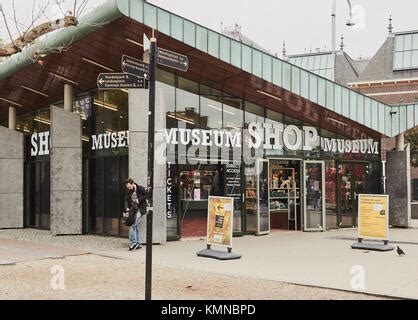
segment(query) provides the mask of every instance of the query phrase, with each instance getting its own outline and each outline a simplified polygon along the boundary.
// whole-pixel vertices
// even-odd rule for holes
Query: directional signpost
[[[146,82],[144,78],[140,78],[126,73],[100,73],[97,79],[97,85],[99,89],[106,90],[134,89],[142,89],[146,87]]]
[[[148,135],[148,170],[147,185],[150,192],[147,205],[146,249],[145,284],[145,300],[151,300],[152,286],[152,253],[153,231],[153,201],[154,173],[155,117],[156,75],[156,65],[158,64],[182,71],[187,72],[189,64],[188,57],[181,54],[157,47],[157,40],[154,36],[154,30],[153,35],[150,41],[144,33],[144,53],[148,54],[150,58],[149,65],[139,60],[125,56],[122,57],[122,71],[138,76],[142,76],[148,80],[149,92]]]
[[[122,71],[129,74],[134,75],[141,78],[148,79],[149,75],[149,64],[146,63],[138,59],[125,55],[124,56],[123,54],[121,63],[122,67]]]
[[[188,57],[184,55],[165,49],[161,48],[158,48],[157,59],[157,63],[161,65],[179,70],[187,73],[189,64]]]

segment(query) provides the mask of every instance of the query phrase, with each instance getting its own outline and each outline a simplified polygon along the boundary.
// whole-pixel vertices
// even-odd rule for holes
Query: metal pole
[[[335,67],[336,49],[336,0],[333,0],[332,15],[332,54],[333,62],[334,66],[333,67],[335,71]]]
[[[148,127],[149,125],[148,134],[148,177],[147,181],[150,192],[150,196],[148,200],[147,217],[147,225],[146,229],[147,233],[146,242],[146,277],[145,300],[151,300],[152,284],[152,255],[153,233],[153,195],[154,179],[153,175],[154,169],[154,146],[155,124],[155,92],[156,88],[155,84],[156,62],[157,41],[156,38],[152,37],[150,47],[149,81],[149,110]]]

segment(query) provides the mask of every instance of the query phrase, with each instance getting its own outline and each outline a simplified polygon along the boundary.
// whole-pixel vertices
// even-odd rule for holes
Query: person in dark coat
[[[142,220],[142,216],[146,214],[147,208],[147,199],[148,193],[146,188],[136,183],[133,179],[130,178],[125,181],[125,185],[127,189],[127,192],[125,198],[125,211],[133,211],[135,215],[134,222],[129,228],[129,239],[130,243],[129,247],[129,251],[134,251],[141,248],[140,225]]]

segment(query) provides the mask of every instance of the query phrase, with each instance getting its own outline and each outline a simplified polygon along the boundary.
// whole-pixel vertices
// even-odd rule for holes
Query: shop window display
[[[300,164],[298,161],[291,161],[271,159],[269,168],[269,204],[271,219],[271,228],[282,229],[287,229],[294,230],[298,228],[298,219],[300,222],[300,191],[299,184],[300,174],[299,176]]]
[[[326,161],[325,184],[326,209],[326,222],[327,228],[338,228],[337,217],[337,195],[336,191],[337,185],[337,169],[334,161]]]

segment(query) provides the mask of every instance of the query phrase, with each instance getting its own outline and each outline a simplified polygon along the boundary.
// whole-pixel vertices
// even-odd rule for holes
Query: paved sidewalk
[[[391,244],[398,243],[406,253],[406,257],[398,257],[395,251],[384,253],[360,250],[352,250],[350,247],[357,235],[357,230],[349,229],[315,233],[293,232],[274,232],[264,237],[246,236],[233,239],[233,251],[243,254],[242,260],[221,261],[197,257],[196,252],[205,248],[205,239],[199,239],[171,242],[163,246],[154,246],[154,263],[159,266],[173,268],[182,271],[192,271],[240,277],[247,279],[258,279],[352,291],[351,285],[352,277],[352,266],[363,266],[365,273],[365,290],[361,292],[377,295],[418,299],[418,228],[409,229],[390,229]],[[90,236],[72,237],[52,237],[39,231],[21,230],[16,232],[18,236],[9,231],[0,231],[0,239],[5,237],[26,239],[25,233],[40,234],[38,241],[78,248],[102,256],[128,260],[132,262],[145,263],[145,248],[133,253],[128,252],[125,239]]]
[[[61,259],[67,256],[72,256],[88,254],[88,252],[76,249],[66,248],[59,246],[48,245],[31,242],[17,240],[3,239],[0,238],[0,266],[5,265],[13,265],[20,262],[24,262],[36,260],[49,259]]]

